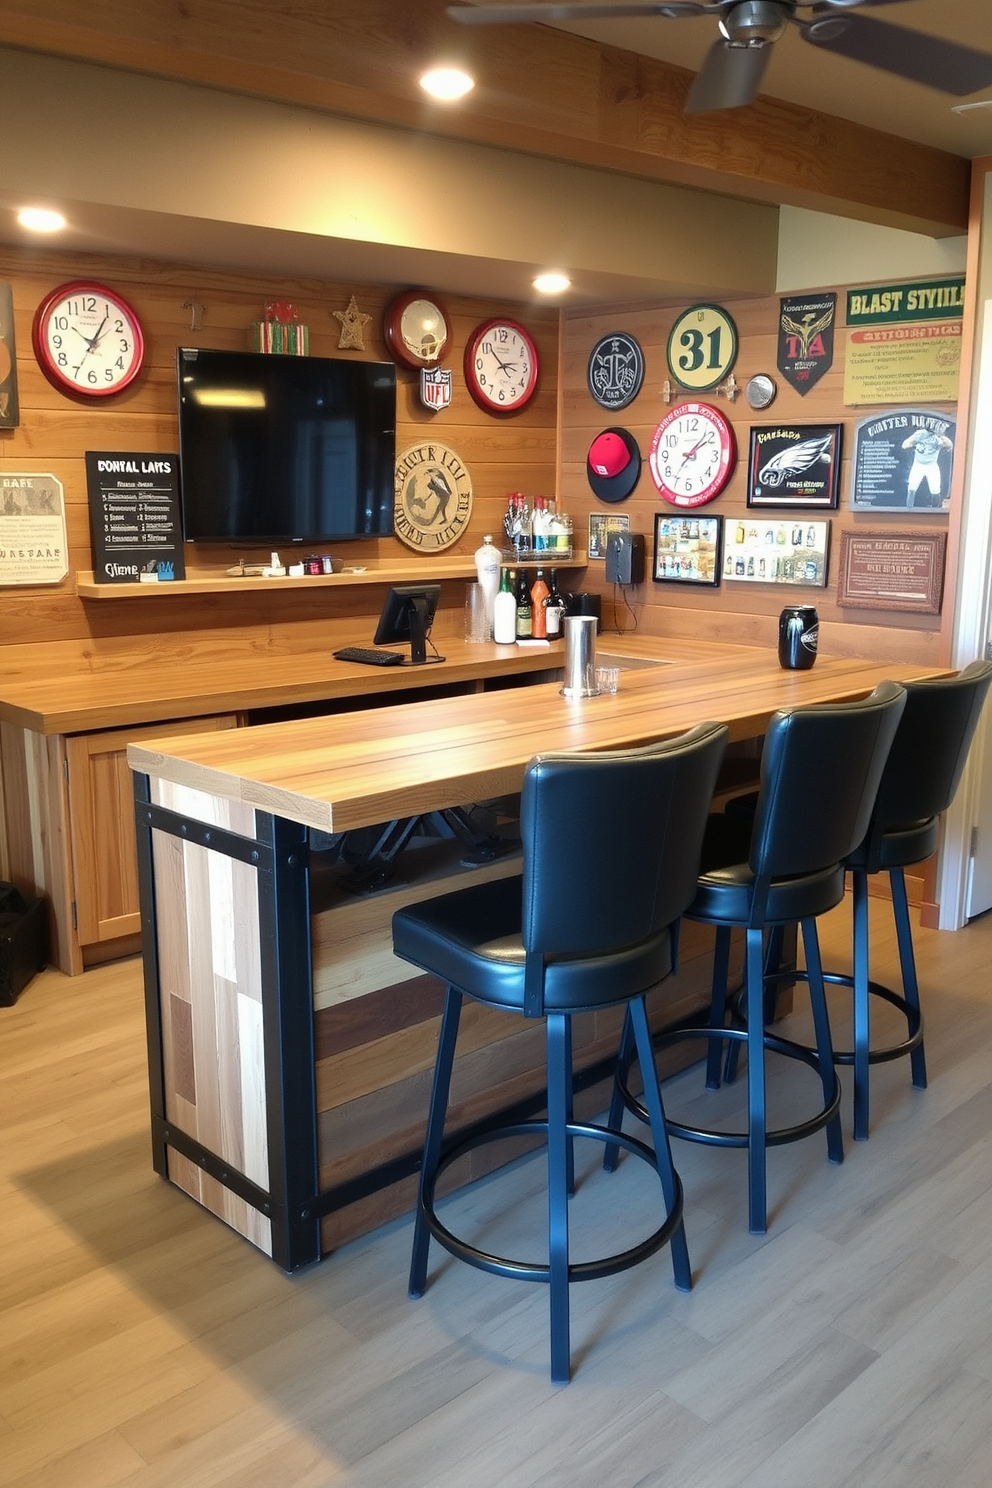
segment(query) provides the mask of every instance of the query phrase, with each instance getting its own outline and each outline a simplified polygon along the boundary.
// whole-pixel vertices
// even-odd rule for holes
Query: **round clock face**
[[[528,332],[517,322],[496,318],[479,326],[472,334],[466,347],[464,368],[467,385],[475,401],[486,411],[504,413],[516,412],[527,404],[536,392],[538,377],[538,356],[536,347]]]
[[[450,337],[449,324],[446,314],[437,301],[424,291],[414,290],[400,296],[389,305],[384,318],[384,336],[391,355],[401,363],[413,369],[436,364],[443,359]]]
[[[686,403],[674,408],[658,426],[652,440],[649,461],[652,476],[661,496],[678,507],[694,507],[710,501],[723,490],[732,473],[736,457],[736,445],[732,426],[716,408],[706,404]]]
[[[667,348],[668,365],[672,376],[680,385],[694,392],[702,392],[716,387],[732,369],[737,358],[738,340],[736,325],[728,313],[718,306],[703,304],[692,307],[679,316],[670,332]]]
[[[38,306],[31,329],[34,353],[44,374],[57,389],[77,397],[92,398],[104,397],[120,392],[136,378],[144,361],[144,340],[136,313],[122,296],[98,283],[81,281],[59,286]]]

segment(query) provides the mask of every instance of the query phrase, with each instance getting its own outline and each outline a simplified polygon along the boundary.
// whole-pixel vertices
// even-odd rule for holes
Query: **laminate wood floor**
[[[10,1488],[362,1488],[642,1488],[989,1488],[992,1458],[992,917],[955,934],[921,931],[917,940],[927,1019],[930,1090],[912,1090],[906,1060],[873,1070],[873,1135],[837,1168],[827,1163],[822,1135],[769,1154],[771,1228],[763,1239],[746,1233],[744,1154],[676,1144],[696,1286],[690,1296],[675,1292],[667,1250],[628,1274],[572,1288],[573,1382],[564,1389],[547,1381],[547,1290],[485,1276],[432,1251],[431,1287],[419,1303],[406,1298],[410,1221],[396,1221],[293,1280],[151,1172],[139,963],[121,963],[72,980],[44,972],[0,1018],[0,1215],[0,1483]],[[610,1178],[585,1158],[575,1213],[580,1246],[650,1226],[655,1196],[647,1169],[629,1160]],[[529,1158],[456,1199],[461,1223],[510,1246],[540,1206],[541,1161]],[[665,1087],[670,1110],[701,1101],[699,1071],[688,1071]],[[879,970],[892,980],[894,953],[882,903],[873,904]],[[845,959],[847,921],[839,910],[824,927],[829,964]],[[736,1088],[716,1099],[740,1105]]]

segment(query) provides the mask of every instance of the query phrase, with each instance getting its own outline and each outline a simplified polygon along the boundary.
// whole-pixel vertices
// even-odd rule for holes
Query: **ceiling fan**
[[[745,106],[755,99],[770,56],[770,48],[793,23],[805,41],[831,52],[957,96],[964,96],[992,84],[992,54],[887,22],[853,14],[853,10],[902,3],[909,0],[662,0],[622,0],[618,3],[566,3],[450,5],[447,14],[464,25],[487,25],[591,19],[717,17],[722,38],[713,43],[691,88],[685,110],[691,114]]]

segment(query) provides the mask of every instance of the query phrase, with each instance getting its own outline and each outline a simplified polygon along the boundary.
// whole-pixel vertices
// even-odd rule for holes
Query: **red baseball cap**
[[[637,484],[641,471],[641,458],[636,440],[625,428],[607,428],[597,435],[590,445],[587,457],[587,478],[592,489],[599,498],[608,502],[617,502],[626,499]]]

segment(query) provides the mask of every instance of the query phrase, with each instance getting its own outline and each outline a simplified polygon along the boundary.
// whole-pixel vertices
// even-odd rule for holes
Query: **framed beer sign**
[[[838,424],[780,424],[752,427],[750,437],[747,495],[747,506],[814,507],[832,509],[837,507],[842,426]]]

